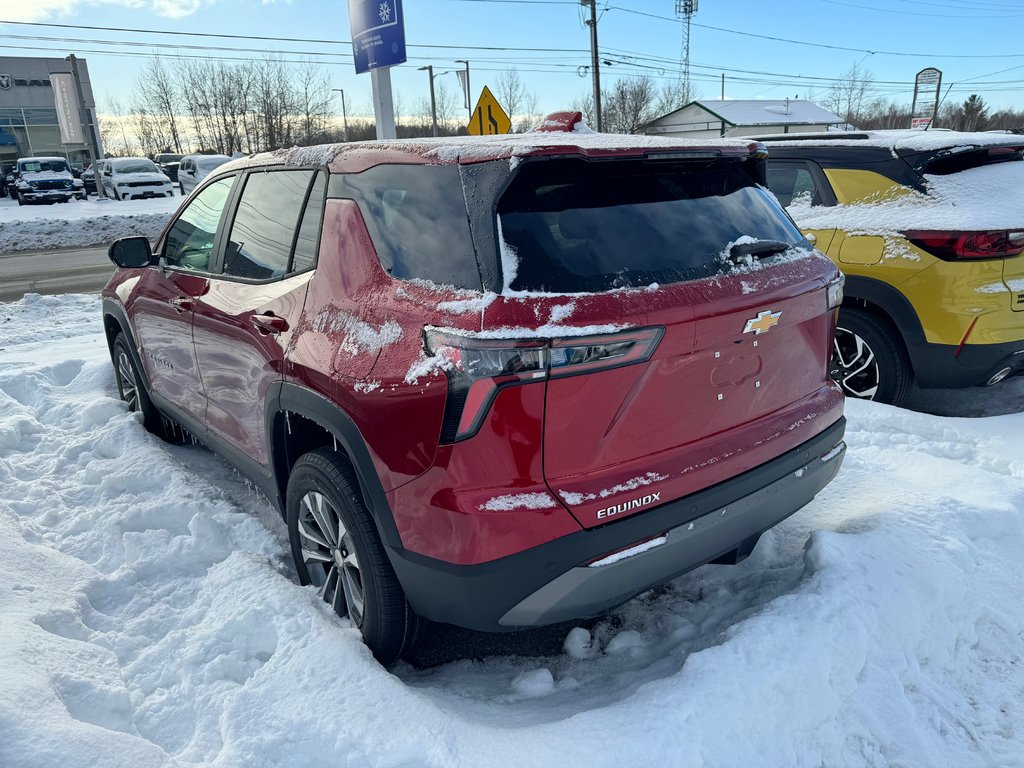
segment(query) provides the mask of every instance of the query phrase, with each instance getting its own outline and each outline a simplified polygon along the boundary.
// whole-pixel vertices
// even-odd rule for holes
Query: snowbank
[[[181,202],[181,197],[131,201],[113,201],[105,199],[74,200],[64,204],[19,206],[8,199],[0,200],[0,254],[18,251],[105,245],[120,237],[145,236],[155,240]]]
[[[513,655],[386,672],[376,665],[352,629],[294,583],[282,526],[273,512],[221,463],[200,447],[171,447],[146,434],[116,397],[96,298],[30,296],[0,311],[0,766],[302,766],[589,766],[995,766],[1024,765],[1024,560],[1024,462],[1019,450],[1024,414],[975,420],[938,418],[871,404],[849,403],[849,450],[841,475],[813,503],[763,538],[751,558],[739,566],[708,566],[565,634],[564,652],[538,657],[528,636]],[[1024,387],[986,390],[993,402],[1014,395],[1024,405]]]

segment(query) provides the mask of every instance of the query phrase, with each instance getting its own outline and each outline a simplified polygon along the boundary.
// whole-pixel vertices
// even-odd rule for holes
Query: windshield
[[[742,162],[674,162],[553,160],[525,164],[500,201],[498,211],[503,238],[518,259],[518,268],[511,286],[514,290],[560,292],[591,292],[685,281],[713,275],[728,268],[723,253],[729,244],[745,236],[799,246],[804,238],[768,192],[757,185]]]
[[[155,166],[150,160],[133,160],[117,161],[112,164],[113,170],[117,173],[123,174],[136,173],[161,173],[160,169]]]
[[[172,163],[179,162],[183,157],[183,155],[171,154],[160,154],[156,156],[155,161],[158,163]]]
[[[65,160],[32,160],[20,163],[20,169],[21,173],[58,172],[71,172]]]
[[[211,170],[220,166],[229,161],[229,158],[223,157],[211,157],[207,158],[197,158],[195,162],[198,168],[204,170]]]

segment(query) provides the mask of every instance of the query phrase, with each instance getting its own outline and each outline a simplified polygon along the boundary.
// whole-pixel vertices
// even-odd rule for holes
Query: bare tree
[[[498,76],[494,94],[513,122],[520,113],[527,97],[527,92],[516,68],[510,67],[501,72]]]
[[[857,126],[868,115],[878,111],[878,102],[871,98],[874,80],[873,73],[860,67],[859,63],[855,63],[852,67],[837,78],[823,99],[824,106],[848,123]]]
[[[332,110],[331,106],[332,94],[328,78],[325,72],[312,62],[307,62],[300,67],[297,73],[295,104],[299,122],[297,140],[306,143],[312,143],[325,132]]]
[[[182,146],[176,118],[179,112],[178,96],[179,92],[172,76],[158,56],[148,60],[139,76],[137,94],[140,101],[145,105],[152,120],[163,124],[156,130],[165,134],[169,137],[167,148],[172,148],[176,152],[181,152]]]
[[[687,105],[697,97],[697,91],[692,82],[687,82],[681,79],[666,83],[662,88],[659,94],[655,110],[658,116],[667,114]]]
[[[514,124],[513,130],[518,133],[522,133],[528,131],[539,122],[540,119],[537,93],[532,91],[528,91],[524,99],[523,106],[523,113],[519,115],[518,120]]]
[[[99,127],[102,143],[106,150],[107,154],[115,156],[131,156],[135,151],[134,143],[130,141],[125,125],[125,109],[120,99],[115,97],[107,97],[107,111],[112,117],[99,119]]]
[[[611,133],[635,133],[657,116],[655,110],[658,99],[657,90],[651,78],[647,76],[620,78],[611,89],[602,93],[602,123],[605,130]]]
[[[591,127],[596,127],[596,122],[594,118],[594,105],[592,93],[588,92],[584,92],[575,98],[570,105],[571,110],[580,112],[583,116],[584,121]]]

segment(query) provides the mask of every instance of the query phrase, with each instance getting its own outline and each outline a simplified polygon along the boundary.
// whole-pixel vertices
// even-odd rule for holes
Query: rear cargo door
[[[548,164],[514,183],[499,209],[504,238],[518,262],[514,289],[527,291],[586,292],[562,299],[561,324],[548,329],[555,338],[545,408],[544,469],[548,484],[584,527],[601,525],[663,504],[739,473],[811,437],[816,427],[801,428],[835,405],[836,395],[826,376],[832,321],[826,306],[825,281],[836,272],[830,261],[806,247],[802,237],[771,196],[755,186],[740,164],[707,164],[699,167],[610,162],[577,168],[568,162]],[[766,244],[764,254],[729,257],[729,246],[738,242]],[[632,356],[618,342],[652,347]],[[593,329],[591,336],[575,337],[582,329]]]

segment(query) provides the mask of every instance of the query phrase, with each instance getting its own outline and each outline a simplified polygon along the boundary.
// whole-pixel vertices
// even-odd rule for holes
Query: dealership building
[[[86,61],[70,55],[66,58],[0,57],[0,163],[6,171],[17,158],[33,156],[59,156],[67,158],[73,167],[83,167],[102,156],[102,146],[98,133],[94,98]]]

